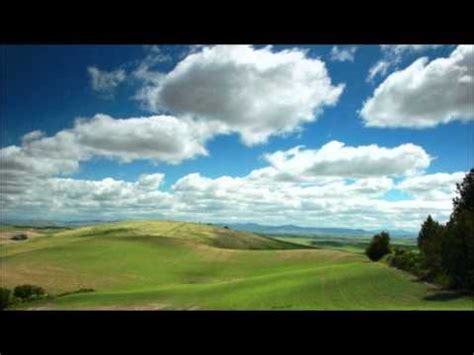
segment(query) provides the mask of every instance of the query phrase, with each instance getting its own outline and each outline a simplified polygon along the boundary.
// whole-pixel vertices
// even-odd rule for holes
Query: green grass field
[[[305,236],[283,235],[274,235],[272,237],[278,240],[318,248],[338,250],[361,254],[365,254],[365,250],[369,243],[371,238],[365,237],[323,236],[316,235],[314,236]],[[410,239],[392,239],[391,244],[392,247],[398,247],[412,250],[417,249],[416,244],[416,240]]]
[[[85,288],[93,288],[94,292],[55,297],[18,306],[23,309],[252,309],[264,310],[281,309],[309,310],[372,310],[473,309],[474,298],[443,292],[432,286],[416,281],[412,276],[381,263],[373,263],[360,253],[321,247],[315,248],[285,240],[279,240],[208,225],[166,221],[136,221],[85,227],[51,233],[30,240],[0,245],[1,286],[10,288],[26,283],[42,286],[52,296]]]

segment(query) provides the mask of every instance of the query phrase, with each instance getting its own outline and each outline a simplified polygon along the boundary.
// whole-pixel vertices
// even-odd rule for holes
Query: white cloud
[[[126,79],[126,74],[124,70],[120,69],[108,72],[106,71],[100,70],[96,67],[91,66],[87,68],[91,81],[91,86],[94,91],[100,94],[105,98],[113,98],[115,89]]]
[[[394,187],[393,181],[386,177],[359,178],[352,182],[345,179],[320,180],[303,183],[255,177],[254,171],[245,177],[232,177],[226,176],[213,179],[202,176],[197,173],[188,175],[178,180],[172,187],[173,195],[182,205],[173,212],[178,216],[189,219],[227,222],[232,221],[274,224],[290,223],[317,226],[345,226],[353,228],[381,228],[381,227],[417,229],[429,213],[444,222],[449,216],[452,207],[450,199],[432,199],[413,196],[409,200],[395,201],[386,201],[383,196]],[[450,188],[448,180],[445,185],[434,186],[433,190]]]
[[[351,147],[337,141],[331,141],[317,150],[307,149],[296,147],[286,151],[278,151],[274,153],[265,155],[265,158],[278,173],[284,176],[302,179],[306,178],[330,176],[341,177],[400,176],[417,174],[429,166],[431,158],[422,147],[411,144],[405,144],[392,148],[381,147],[374,145]]]
[[[402,55],[405,53],[410,52],[417,53],[432,49],[435,49],[443,46],[439,45],[381,45],[381,48],[383,52],[387,53],[391,53],[394,55]]]
[[[130,162],[136,160],[148,160],[176,164],[186,159],[191,159],[208,153],[205,147],[207,140],[220,132],[217,124],[213,125],[164,115],[123,119],[116,119],[106,115],[98,114],[90,119],[77,119],[73,128],[63,130],[51,137],[47,137],[39,131],[33,131],[23,137],[21,146],[10,146],[0,149],[0,185],[10,194],[18,193],[29,184],[31,179],[70,174],[78,170],[80,163],[96,157],[101,157],[118,160],[122,162]]]
[[[337,46],[332,47],[332,48],[330,52],[330,57],[332,61],[338,61],[343,62],[348,61],[353,62],[357,48],[356,46],[352,46],[344,48],[340,48]]]
[[[472,120],[474,116],[473,98],[474,82],[474,45],[461,45],[454,50],[449,57],[436,59],[429,62],[427,58],[421,58],[417,60],[407,68],[393,73],[386,78],[384,82],[377,87],[372,97],[365,102],[360,114],[368,127],[409,127],[420,128],[431,127],[457,120],[464,121]]]
[[[123,119],[116,119],[106,115],[98,114],[90,120],[77,120],[73,132],[79,145],[92,155],[115,158],[125,162],[146,159],[176,164],[185,159],[189,159],[201,155],[208,155],[204,145],[207,140],[215,134],[217,127],[210,127],[209,125],[165,115]]]
[[[213,127],[209,125],[165,115],[121,119],[102,114],[98,114],[90,119],[76,119],[75,123],[73,128],[61,131],[51,137],[46,137],[36,131],[28,134],[23,138],[21,147],[12,146],[2,149],[2,158],[9,158],[10,164],[15,165],[18,157],[18,165],[23,158],[29,168],[37,162],[38,170],[42,169],[52,174],[56,174],[60,169],[67,172],[71,169],[49,168],[47,162],[49,158],[52,165],[64,166],[63,162],[88,160],[94,156],[99,156],[117,159],[124,162],[147,159],[158,162],[178,163],[185,159],[189,159],[199,155],[206,155],[205,142],[219,131],[217,125]]]
[[[382,45],[380,46],[382,53],[382,59],[376,62],[369,70],[369,74],[367,78],[367,82],[373,82],[374,79],[379,75],[383,77],[385,76],[390,68],[395,67],[401,62],[404,57],[410,54],[417,54],[428,50],[435,49],[441,47],[441,45]]]
[[[156,174],[148,174],[140,176],[139,180],[138,181],[138,186],[146,190],[155,190],[159,188],[162,183],[164,179],[164,174],[158,173],[154,173]]]
[[[377,75],[385,76],[387,72],[391,65],[390,62],[383,60],[379,60],[381,61],[376,62],[369,70],[367,81],[372,82]]]
[[[442,220],[448,218],[452,204],[447,200],[429,200],[383,201],[383,194],[390,190],[393,184],[390,178],[376,178],[360,179],[354,182],[336,181],[319,185],[304,185],[276,181],[263,183],[247,177],[231,177],[225,176],[213,179],[196,174],[189,174],[178,180],[169,192],[158,189],[144,188],[139,181],[129,182],[108,178],[97,181],[62,178],[52,178],[41,180],[31,186],[18,198],[10,200],[5,211],[7,215],[14,211],[31,214],[38,218],[65,218],[69,219],[88,218],[154,218],[158,217],[165,218],[221,222],[254,222],[266,224],[282,224],[282,220],[295,224],[319,226],[346,226],[356,228],[379,228],[384,225],[394,228],[417,228],[429,213]]]
[[[450,200],[455,197],[456,187],[456,183],[461,183],[465,175],[465,172],[457,172],[453,173],[439,173],[410,177],[404,180],[395,187],[398,189],[407,192],[420,199],[425,200]]]
[[[142,88],[136,98],[145,103],[150,110],[155,111],[168,110],[179,116],[188,116],[204,122],[220,122],[230,131],[239,133],[244,143],[250,145],[265,142],[271,135],[279,135],[296,131],[305,123],[314,121],[325,106],[335,105],[345,85],[333,86],[324,63],[317,59],[308,58],[304,51],[296,49],[273,52],[271,47],[256,49],[251,46],[231,45],[221,46],[205,47],[181,60],[174,69],[153,83]]]
[[[163,51],[160,46],[156,45],[147,45],[143,47],[147,52],[146,56],[135,64],[135,67],[131,73],[132,77],[141,81],[145,84],[158,84],[160,79],[164,77],[162,73],[152,70],[157,64],[171,61],[172,57],[168,54]]]
[[[410,158],[395,168],[389,168],[378,161],[385,160],[389,164],[405,155],[418,157],[423,161],[426,157],[413,146],[407,145],[391,148],[373,146],[347,147],[338,142],[331,142],[316,150],[291,149],[286,152],[276,152],[268,155],[268,165],[242,176],[224,176],[212,178],[196,173],[186,175],[177,180],[168,191],[164,190],[163,183],[165,176],[161,173],[143,175],[131,182],[109,178],[96,181],[58,177],[46,177],[25,185],[20,194],[1,194],[0,198],[5,202],[7,216],[15,212],[29,213],[38,218],[65,218],[69,219],[88,218],[164,218],[219,222],[254,222],[266,224],[277,224],[288,223],[318,226],[344,226],[354,228],[404,228],[417,229],[429,213],[443,222],[448,218],[452,208],[451,195],[455,182],[460,181],[464,173],[422,175],[404,177],[399,184],[395,185],[390,175],[402,175],[429,164],[429,159],[420,164]],[[411,196],[408,200],[396,201],[385,200],[385,194],[394,189],[403,190]],[[353,173],[331,167],[338,165],[355,165],[355,161],[359,165]],[[320,167],[319,172],[336,176],[320,176],[315,173],[314,166]],[[308,179],[299,179],[295,171],[302,171]],[[282,179],[282,173],[288,173],[289,177]],[[17,186],[11,184],[7,187],[14,190]]]
[[[153,212],[155,214],[170,208],[172,204],[172,198],[169,193],[157,190],[163,178],[163,174],[154,174],[152,175],[145,175],[135,182],[130,182],[106,178],[98,181],[66,178],[51,178],[38,180],[32,185],[23,190],[20,198],[10,199],[6,210],[35,211],[34,216],[49,215],[67,216],[69,217],[76,216],[94,218],[101,217],[116,218],[122,216]]]

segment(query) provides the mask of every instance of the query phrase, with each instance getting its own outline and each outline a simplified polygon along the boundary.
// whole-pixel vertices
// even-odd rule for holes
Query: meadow
[[[349,236],[318,235],[271,235],[272,238],[283,241],[312,247],[345,251],[360,254],[365,254],[365,248],[370,244],[371,237]],[[392,239],[391,244],[393,247],[397,247],[409,250],[416,250],[416,239],[399,238],[397,239]]]
[[[50,296],[45,299],[16,305],[15,309],[86,309],[165,310],[169,309],[192,310],[362,310],[474,310],[474,298],[440,290],[436,286],[417,281],[412,275],[390,267],[382,262],[370,262],[361,251],[364,241],[347,242],[334,240],[332,246],[323,238],[318,241],[285,237],[274,238],[210,225],[170,221],[135,221],[113,223],[52,231],[48,229],[43,234],[39,229],[37,237],[17,242],[0,240],[1,286],[10,288],[27,283],[42,286]],[[93,289],[92,293],[72,293],[82,288]],[[22,228],[2,227],[1,231],[15,232]]]

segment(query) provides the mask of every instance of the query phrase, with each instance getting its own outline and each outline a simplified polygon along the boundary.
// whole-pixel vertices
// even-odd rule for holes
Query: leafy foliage
[[[443,242],[442,259],[442,264],[450,278],[454,288],[461,288],[474,291],[474,169],[471,169],[461,184],[457,184],[457,191],[458,195],[453,201],[454,208],[447,226],[447,236]]]
[[[443,266],[450,278],[454,288],[461,288],[473,291],[474,289],[474,211],[464,210],[466,211],[458,211],[455,216],[456,219],[449,224],[447,235],[443,243],[442,258]]]
[[[423,267],[428,270],[427,275],[424,277],[431,280],[434,279],[447,278],[449,285],[454,288],[469,290],[474,291],[474,169],[471,169],[469,173],[464,178],[462,183],[456,185],[458,195],[453,200],[453,211],[446,226],[442,225],[435,221],[429,216],[423,224],[418,237],[418,244],[423,260]],[[396,263],[401,262],[397,259]]]
[[[446,231],[446,227],[431,218],[430,214],[422,226],[418,236],[418,245],[423,257],[424,266],[429,270],[430,278],[441,272],[442,268],[441,253],[443,240],[445,239]]]
[[[380,234],[376,234],[369,245],[366,250],[366,254],[369,258],[369,259],[373,261],[377,261],[381,259],[385,255],[390,253],[390,238],[389,233],[385,232],[381,232]]]
[[[401,248],[394,248],[393,254],[389,256],[388,261],[390,266],[406,271],[410,272],[416,275],[421,275],[423,270],[423,264],[424,260],[423,256],[419,253],[409,250]]]
[[[456,184],[458,196],[453,199],[453,203],[454,209],[449,223],[452,223],[457,220],[457,215],[464,211],[469,211],[474,212],[474,169],[471,169],[469,173],[465,176],[461,184]]]

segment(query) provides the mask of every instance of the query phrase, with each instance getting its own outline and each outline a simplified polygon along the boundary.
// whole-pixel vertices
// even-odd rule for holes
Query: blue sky
[[[78,180],[99,181],[106,178],[132,183],[144,175],[158,173],[165,174],[159,190],[168,193],[178,180],[192,173],[211,179],[218,179],[223,176],[237,178],[246,176],[255,170],[269,165],[264,155],[301,146],[315,151],[331,141],[338,141],[349,147],[357,147],[375,145],[389,149],[410,143],[422,148],[431,158],[431,162],[417,172],[416,176],[429,176],[437,173],[450,174],[465,172],[472,167],[472,111],[460,114],[454,106],[451,113],[437,113],[436,108],[430,108],[433,119],[429,124],[404,124],[417,117],[402,116],[413,108],[404,111],[396,106],[390,113],[396,118],[393,123],[373,126],[366,124],[373,117],[385,117],[376,106],[363,118],[360,112],[364,104],[391,75],[403,71],[421,57],[427,57],[424,69],[439,58],[450,58],[457,46],[434,46],[430,47],[389,49],[378,46],[350,46],[338,45],[336,51],[332,45],[306,45],[301,47],[289,46],[273,46],[269,51],[273,54],[288,50],[300,51],[306,60],[315,60],[324,64],[333,87],[345,85],[335,104],[320,104],[320,113],[284,132],[278,131],[257,144],[243,144],[240,128],[233,128],[223,134],[214,134],[204,142],[208,155],[196,155],[173,164],[146,157],[126,161],[102,154],[94,154],[89,158],[80,160],[76,170],[51,174],[47,178],[65,177]],[[150,86],[148,80],[131,76],[140,66],[146,64],[146,76],[156,72],[166,77],[187,57],[205,52],[205,47],[177,46],[97,45],[1,46],[2,57],[1,149],[11,146],[21,147],[23,136],[33,131],[40,130],[44,137],[52,137],[60,131],[72,129],[76,118],[90,119],[100,113],[118,120],[164,114],[180,117],[180,113],[173,109],[172,105],[153,111],[142,100],[134,98],[140,90]],[[90,67],[96,68],[101,75],[122,70],[126,78],[117,80],[117,86],[94,88]],[[378,198],[387,200],[414,199],[406,191],[391,188]],[[376,74],[372,80],[368,79],[370,70],[380,61],[388,62],[386,72]],[[52,218],[81,218],[82,212],[71,207],[70,213],[63,216],[54,211],[47,215]],[[379,176],[389,177],[396,185],[411,174],[383,174]],[[18,206],[8,216],[17,216],[30,208]],[[288,220],[281,223],[315,224],[307,221]],[[406,225],[402,223],[397,227],[413,227],[420,220],[415,220]],[[440,85],[436,79],[430,84],[428,73],[425,85]],[[264,46],[254,46],[251,51],[265,50]],[[440,218],[446,217],[448,206],[440,214]],[[343,56],[336,58],[343,50],[351,59]],[[165,85],[155,80],[151,86]],[[209,118],[201,115],[196,118],[204,121]],[[401,102],[410,101],[410,98],[400,98]],[[438,92],[445,89],[440,87],[432,90]],[[22,198],[17,195],[6,201]],[[212,213],[204,218],[213,220]],[[338,176],[346,180],[351,176]],[[387,89],[387,97],[392,93]]]

